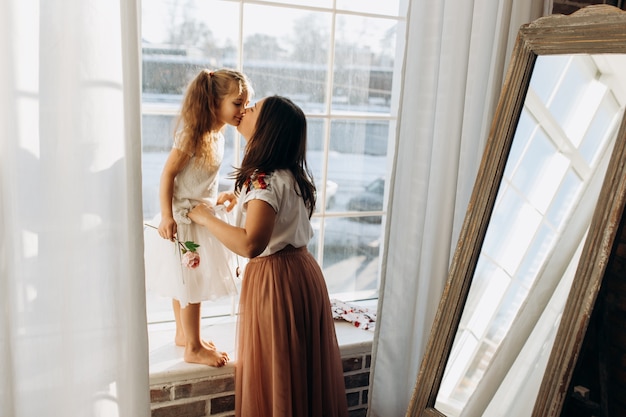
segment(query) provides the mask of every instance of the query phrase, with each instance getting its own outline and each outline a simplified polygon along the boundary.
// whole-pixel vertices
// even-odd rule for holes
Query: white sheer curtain
[[[147,337],[144,289],[141,189],[139,0],[3,0],[0,5],[0,130],[0,338],[0,417],[64,416],[149,416]]]
[[[436,1],[412,0],[410,4],[406,45],[403,94],[398,133],[397,159],[391,200],[386,264],[379,303],[377,331],[374,346],[369,415],[373,417],[405,416],[421,360],[448,271],[449,263],[464,217],[508,61],[519,27],[547,13],[549,3],[542,0],[519,2],[511,0]]]

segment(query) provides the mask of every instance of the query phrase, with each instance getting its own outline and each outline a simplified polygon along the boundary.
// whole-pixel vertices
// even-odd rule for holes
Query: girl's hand
[[[218,195],[218,197],[216,203],[218,205],[223,204],[226,209],[227,213],[228,212],[232,211],[235,206],[237,202],[237,198],[235,194],[232,192],[223,192]]]
[[[215,212],[213,208],[205,203],[200,203],[188,212],[188,217],[194,222],[201,225],[205,225],[207,220],[214,216]]]
[[[174,240],[177,232],[177,225],[173,217],[166,217],[162,218],[158,228],[158,232],[161,237],[168,240]]]

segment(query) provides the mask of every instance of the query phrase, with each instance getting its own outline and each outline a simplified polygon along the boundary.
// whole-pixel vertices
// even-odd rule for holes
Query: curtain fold
[[[545,14],[543,0],[534,0],[523,5],[511,0],[502,1],[478,0],[463,2],[414,0],[410,2],[408,16],[403,94],[397,133],[397,152],[389,212],[385,273],[381,284],[376,335],[374,344],[368,415],[372,417],[404,416],[406,412],[447,274],[451,257],[469,200],[514,40],[520,26]]]
[[[0,380],[4,389],[0,395],[0,417],[43,416],[149,416],[147,334],[143,272],[143,248],[141,197],[140,70],[139,1],[106,2],[94,0],[5,0],[0,7],[3,61],[0,80],[0,108],[3,138],[0,150],[1,275],[0,280]]]

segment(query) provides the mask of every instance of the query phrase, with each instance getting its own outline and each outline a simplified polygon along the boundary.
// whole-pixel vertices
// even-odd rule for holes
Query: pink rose
[[[188,251],[183,254],[181,262],[183,265],[189,268],[193,269],[199,266],[200,262],[200,258],[199,253],[195,252]]]

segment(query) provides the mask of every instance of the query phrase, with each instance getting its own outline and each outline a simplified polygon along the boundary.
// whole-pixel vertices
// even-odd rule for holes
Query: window
[[[173,123],[186,85],[201,68],[229,67],[241,70],[249,77],[255,90],[255,99],[274,94],[286,95],[300,105],[307,115],[308,129],[308,162],[318,189],[318,204],[312,221],[316,234],[308,246],[322,267],[332,297],[347,301],[377,299],[380,276],[380,257],[384,234],[388,175],[393,153],[404,33],[406,1],[342,0],[247,1],[235,0],[153,0],[142,4],[143,76],[142,98],[143,114],[143,183],[144,217],[148,223],[159,210],[158,187],[161,169],[171,147]],[[225,156],[220,173],[220,190],[230,189],[231,183],[227,177],[242,155],[242,141],[233,127],[227,127]],[[148,322],[172,321],[170,301],[148,294]],[[203,303],[203,316],[233,314],[237,300]]]

